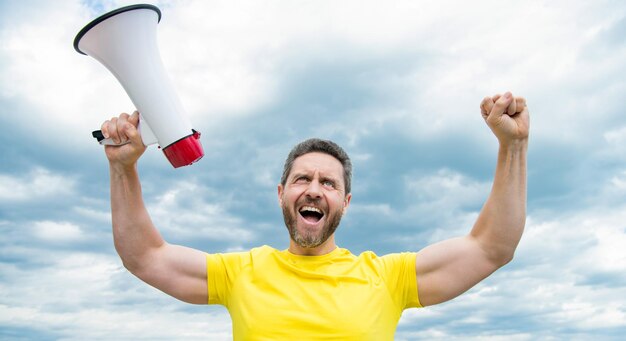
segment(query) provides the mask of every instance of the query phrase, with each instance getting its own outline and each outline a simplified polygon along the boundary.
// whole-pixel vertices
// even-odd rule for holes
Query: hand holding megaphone
[[[137,116],[137,124],[132,124],[138,128],[143,145],[158,143],[169,161],[175,168],[192,164],[200,159],[204,154],[199,139],[200,133],[193,129],[173,88],[161,61],[156,39],[156,27],[161,17],[160,9],[152,5],[131,5],[109,12],[92,21],[79,32],[74,41],[74,47],[77,52],[92,56],[104,65],[119,81],[141,114]],[[128,138],[113,134],[107,139],[104,131],[96,131],[92,133],[102,145],[114,145]]]
[[[133,123],[137,129],[139,133],[141,139],[144,145],[147,146],[153,144],[158,143],[158,139],[154,135],[154,134],[145,123],[142,128],[142,119],[140,114],[136,111],[134,112],[138,114],[138,121]],[[102,128],[101,130],[92,131],[92,136],[97,139],[99,144],[105,146],[109,145],[114,146],[119,146],[130,142],[128,141],[117,141],[104,134]],[[113,120],[118,120],[115,117],[105,123]],[[123,112],[120,116],[125,115],[129,115]]]
[[[143,154],[147,147],[143,142],[139,131],[137,127],[139,123],[139,114],[136,110],[131,116],[125,113],[104,122],[101,127],[101,134],[110,142],[104,143],[106,155],[110,162],[114,163],[118,163],[124,166],[131,166],[136,163],[140,156]]]

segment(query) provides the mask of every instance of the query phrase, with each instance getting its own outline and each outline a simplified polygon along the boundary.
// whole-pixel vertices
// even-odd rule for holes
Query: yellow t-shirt
[[[345,249],[339,248],[324,256],[300,256],[292,254],[288,250],[280,251],[265,245],[246,252],[207,255],[208,292],[209,304],[220,304],[226,306],[232,319],[234,340],[392,340],[403,309],[420,306],[415,273],[415,253],[399,253],[378,257],[372,252],[364,252],[357,257]]]

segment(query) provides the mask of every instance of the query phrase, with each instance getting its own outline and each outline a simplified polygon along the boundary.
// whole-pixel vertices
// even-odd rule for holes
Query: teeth
[[[322,214],[322,211],[320,209],[313,207],[309,206],[305,206],[300,209],[300,212],[307,211],[318,212],[316,213]]]

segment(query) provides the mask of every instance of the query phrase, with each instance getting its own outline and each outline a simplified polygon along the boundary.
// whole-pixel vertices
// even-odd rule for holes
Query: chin
[[[298,220],[303,219],[298,212],[292,213],[287,209],[283,207],[283,213],[285,224],[290,234],[291,240],[302,248],[312,249],[323,245],[333,234],[336,230],[340,222],[342,216],[341,213],[337,214],[330,214],[323,217],[319,225],[314,226],[309,226],[304,222]]]

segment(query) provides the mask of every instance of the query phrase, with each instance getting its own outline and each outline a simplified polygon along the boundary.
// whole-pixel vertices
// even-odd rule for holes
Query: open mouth
[[[303,206],[299,211],[300,214],[304,220],[310,223],[317,223],[323,218],[324,214],[320,209],[310,206]]]

